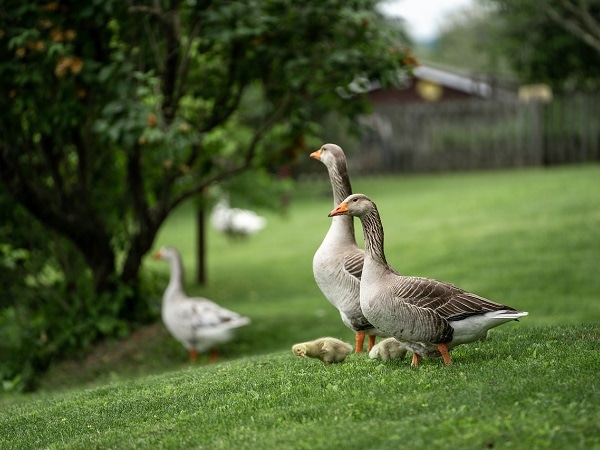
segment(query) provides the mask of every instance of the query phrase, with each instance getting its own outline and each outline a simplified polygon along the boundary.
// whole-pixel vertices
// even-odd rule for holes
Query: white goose
[[[337,308],[345,325],[356,333],[356,353],[362,353],[365,334],[368,335],[368,351],[373,347],[376,335],[383,335],[380,331],[376,330],[364,316],[360,308],[359,295],[360,280],[364,259],[364,251],[357,246],[355,235],[353,217],[346,216],[334,218],[330,227],[322,243],[315,253],[313,260],[313,270],[315,281],[322,292],[332,305]],[[334,144],[325,144],[321,148],[310,154],[311,158],[321,161],[327,168],[332,186],[334,207],[352,193],[345,155],[342,149]]]
[[[234,338],[233,330],[246,325],[250,323],[250,319],[224,308],[205,298],[200,297],[194,298],[188,297],[184,291],[183,284],[184,273],[180,255],[174,247],[163,247],[153,255],[154,259],[166,260],[170,265],[170,280],[163,296],[161,314],[163,322],[172,336],[184,345],[188,349],[190,360],[195,361],[199,352],[211,350],[210,361],[216,361],[217,355],[214,345],[228,342]]]
[[[234,237],[246,237],[254,234],[261,230],[267,225],[267,221],[264,217],[260,216],[253,211],[237,208],[231,208],[227,200],[221,198],[212,209],[210,219],[211,223],[216,230],[227,235]]]
[[[365,260],[361,281],[360,305],[366,318],[379,329],[401,341],[414,353],[411,365],[415,366],[419,364],[421,356],[442,356],[447,365],[452,363],[448,351],[457,345],[485,339],[489,329],[527,315],[527,312],[518,311],[511,307],[493,302],[449,284],[428,278],[401,276],[387,263],[384,251],[384,233],[377,207],[371,199],[361,193],[348,196],[339,206],[330,212],[329,216],[350,215],[359,217],[362,223],[365,240]]]

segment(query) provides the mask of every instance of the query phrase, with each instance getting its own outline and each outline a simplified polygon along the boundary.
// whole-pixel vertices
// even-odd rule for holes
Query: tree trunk
[[[198,284],[203,285],[206,283],[206,259],[205,236],[206,228],[205,230],[206,218],[204,202],[201,202],[197,210],[197,280]]]

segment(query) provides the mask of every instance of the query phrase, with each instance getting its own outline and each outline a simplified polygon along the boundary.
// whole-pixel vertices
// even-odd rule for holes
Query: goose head
[[[328,214],[329,217],[344,215],[349,215],[359,217],[376,208],[375,203],[370,198],[363,194],[353,194],[349,196]]]
[[[158,260],[173,260],[178,258],[178,253],[176,249],[172,247],[165,246],[163,247],[162,247],[156,252],[152,255],[152,258]]]
[[[309,156],[314,159],[320,161],[327,166],[333,165],[336,161],[345,157],[343,150],[338,145],[329,143],[328,144],[324,144],[321,148],[311,153]]]
[[[292,350],[294,354],[300,357],[305,357],[305,356],[307,352],[307,348],[306,344],[302,343],[304,344],[297,344],[292,347]]]

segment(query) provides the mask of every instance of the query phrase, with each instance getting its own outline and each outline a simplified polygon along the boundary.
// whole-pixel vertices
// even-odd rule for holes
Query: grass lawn
[[[328,335],[353,343],[352,333],[343,326],[336,310],[322,297],[312,278],[312,256],[330,225],[327,213],[333,208],[327,176],[298,184],[286,215],[262,212],[270,221],[267,228],[249,240],[233,241],[208,230],[208,286],[196,286],[192,278],[195,242],[192,205],[182,206],[162,229],[155,245],[170,244],[181,249],[187,270],[188,293],[206,296],[253,319],[251,325],[239,331],[239,339],[222,347],[222,363],[188,365],[186,350],[167,335],[160,323],[136,332],[127,341],[102,344],[87,359],[58,365],[45,376],[39,393],[0,399],[0,448],[429,448],[600,448],[600,355],[600,165],[587,165],[542,169],[454,174],[360,178],[352,180],[354,191],[367,194],[378,204],[385,230],[387,259],[400,273],[437,278],[530,313],[528,318],[493,329],[487,342],[461,346],[453,352],[454,366],[444,367],[439,359],[426,359],[418,369],[410,369],[409,360],[382,363],[368,360],[365,354],[350,356],[344,364],[325,366],[318,361],[295,358],[290,351],[293,343]],[[167,264],[148,260],[145,269],[156,274],[157,292],[149,301],[158,309],[167,274]],[[359,221],[356,232],[363,240]]]

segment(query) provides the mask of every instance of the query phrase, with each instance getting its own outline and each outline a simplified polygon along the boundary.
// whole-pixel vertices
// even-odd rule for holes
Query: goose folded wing
[[[357,249],[357,251],[352,253],[345,258],[344,263],[344,270],[350,275],[356,278],[360,281],[364,264],[364,252]]]
[[[513,308],[499,304],[463,290],[451,284],[431,279],[418,277],[403,277],[397,288],[397,295],[407,303],[419,307],[433,310],[448,321],[462,320],[467,317],[492,311],[507,310],[513,310]]]
[[[231,321],[240,317],[239,314],[221,307],[213,302],[207,301],[189,301],[181,305],[177,314],[180,321],[193,328],[207,328],[219,326]]]

